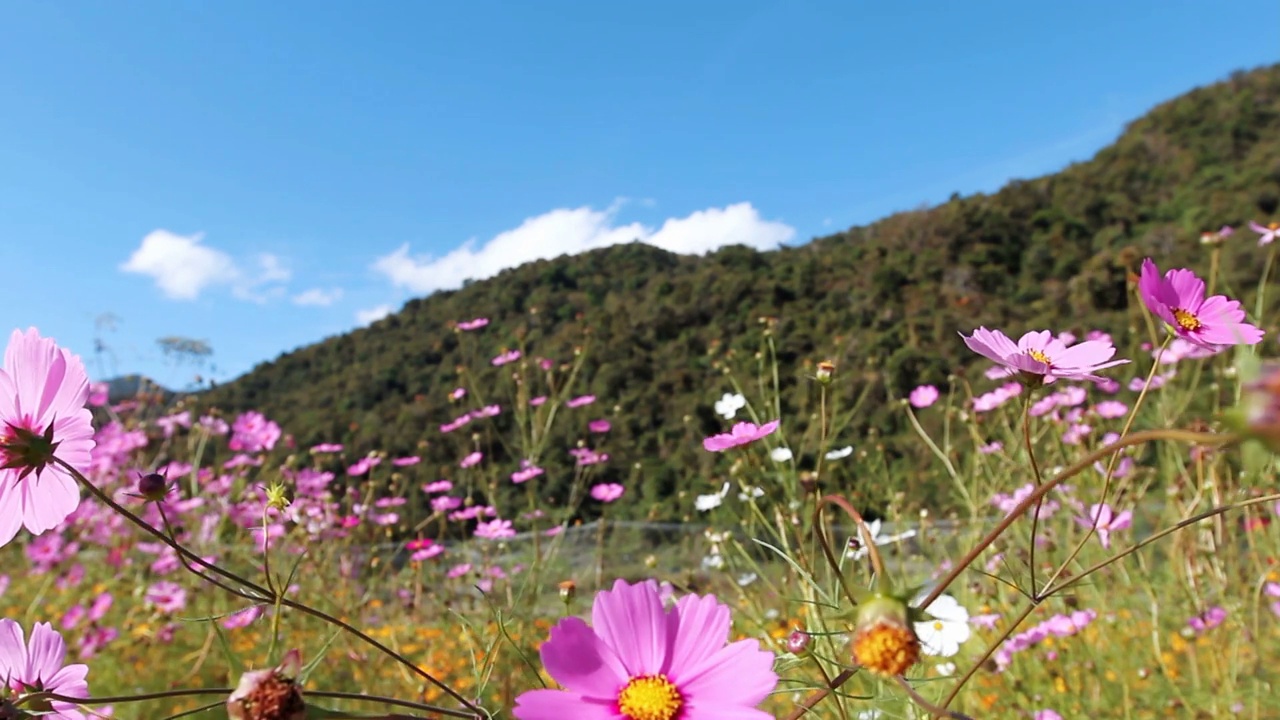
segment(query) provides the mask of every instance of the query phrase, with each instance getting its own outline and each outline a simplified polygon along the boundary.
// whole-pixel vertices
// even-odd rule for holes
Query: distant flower
[[[1127,363],[1129,360],[1110,360],[1116,350],[1110,343],[1101,341],[1087,341],[1068,347],[1046,330],[1029,332],[1023,335],[1016,344],[1001,332],[979,327],[971,336],[962,338],[971,350],[997,363],[1007,376],[1018,375],[1043,376],[1045,384],[1059,379],[1095,381],[1101,379],[1096,373],[1101,370]]]
[[[852,446],[845,446],[845,447],[828,451],[824,456],[825,459],[833,461],[849,457],[853,452]]]
[[[604,484],[596,484],[591,488],[590,493],[593,498],[604,503],[610,503],[620,498],[624,493],[624,486],[614,483],[606,483]]]
[[[789,448],[779,447],[771,451],[770,456],[773,461],[779,463],[783,463],[789,461],[793,458],[793,453]]]
[[[478,451],[474,451],[462,459],[459,464],[459,467],[464,469],[472,467],[480,463],[483,458],[483,453]]]
[[[909,396],[909,403],[914,407],[920,409],[926,408],[934,404],[939,399],[939,391],[934,385],[921,385],[912,390]]]
[[[453,484],[448,480],[440,480],[426,484],[422,486],[423,491],[429,494],[433,494],[447,492],[453,488]]]
[[[254,605],[233,613],[225,617],[222,621],[222,626],[227,629],[236,629],[246,627],[263,615],[265,609],[260,605]]]
[[[454,566],[446,573],[446,577],[451,578],[451,579],[461,577],[471,572],[473,566],[469,563],[463,563]]]
[[[162,613],[169,614],[183,609],[186,604],[186,592],[181,586],[169,581],[159,581],[148,587],[145,596],[146,600]]]
[[[576,459],[576,464],[581,467],[584,467],[603,463],[609,460],[609,455],[590,448],[574,448],[569,451]]]
[[[513,483],[517,484],[521,484],[529,480],[544,474],[544,469],[535,465],[531,464],[527,461],[522,461],[522,468],[511,474],[510,478]]]
[[[433,511],[443,513],[461,507],[463,499],[452,496],[444,495],[436,497],[431,500],[431,507]]]
[[[736,414],[740,410],[746,406],[746,401],[744,396],[740,394],[730,393],[725,393],[714,405],[714,409],[716,413],[727,419],[732,419]]]
[[[704,495],[700,495],[695,498],[695,509],[701,512],[706,512],[720,506],[730,490],[730,484],[725,482],[720,492]]]
[[[314,454],[319,454],[336,453],[341,452],[344,448],[343,444],[327,443],[321,443],[312,447],[310,451]]]
[[[109,400],[109,385],[104,382],[95,382],[90,384],[87,400],[87,404],[95,407],[106,405]]]
[[[960,645],[969,639],[971,634],[968,611],[952,596],[943,594],[923,610],[934,619],[930,620],[916,621],[915,630],[921,642],[921,649],[925,654],[943,657],[950,657],[958,654]]]
[[[467,393],[466,389],[462,387],[458,387],[451,391],[448,396],[450,400],[454,400],[455,401],[465,397]]]
[[[249,411],[240,415],[231,426],[232,436],[229,442],[229,448],[235,452],[256,453],[271,450],[281,436],[281,430],[278,424],[265,418],[262,414],[255,411]]]
[[[1223,244],[1235,231],[1231,226],[1224,225],[1217,231],[1206,231],[1201,233],[1201,244],[1217,246]]]
[[[882,522],[877,519],[867,524],[867,529],[872,538],[873,543],[877,546],[883,546],[916,536],[917,530],[909,529],[900,533],[890,534],[881,534]],[[855,560],[861,560],[870,553],[860,532],[851,536],[847,544],[846,557]]]
[[[1003,443],[999,441],[994,441],[978,447],[979,452],[983,454],[993,454],[999,452],[1003,449]]]
[[[590,432],[599,434],[608,433],[611,429],[611,423],[606,419],[599,419],[588,422],[588,429]]]
[[[1114,419],[1124,417],[1128,412],[1128,406],[1122,402],[1111,400],[1098,403],[1093,408],[1095,413],[1100,417],[1107,419]]]
[[[1222,606],[1214,606],[1203,613],[1193,617],[1188,620],[1188,626],[1197,633],[1201,633],[1219,626],[1224,622],[1227,616],[1227,612]]]
[[[491,360],[491,364],[496,367],[499,367],[519,360],[522,355],[521,351],[517,350],[511,350],[498,355]]]
[[[348,475],[353,476],[361,476],[366,474],[374,467],[378,466],[381,462],[382,458],[376,456],[366,456],[347,468]]]
[[[479,523],[476,528],[474,533],[475,537],[494,540],[510,538],[516,535],[511,521],[503,519],[495,519],[491,521]]]
[[[396,458],[392,460],[392,465],[396,467],[406,467],[418,464],[421,460],[421,458],[417,456],[408,456],[404,457]]]
[[[496,404],[486,406],[470,412],[469,416],[473,419],[479,419],[498,416],[501,412],[501,406]]]
[[[1063,720],[1063,716],[1051,709],[1045,709],[1035,712],[1032,720]]]
[[[773,420],[761,426],[748,422],[740,422],[735,424],[730,433],[719,434],[705,439],[703,443],[706,450],[712,452],[720,452],[756,441],[774,432],[779,426],[779,420]]]
[[[491,321],[487,318],[480,317],[470,320],[457,322],[456,326],[458,330],[465,331],[470,331],[479,329],[487,326]]]
[[[571,399],[566,402],[566,407],[571,408],[576,408],[585,406],[594,403],[597,398],[593,395],[583,395]]]
[[[67,471],[52,462],[55,457],[82,472],[88,472],[95,443],[90,411],[85,407],[90,385],[81,360],[32,328],[25,333],[13,331],[0,370],[0,546],[11,541],[23,525],[33,534],[40,534],[61,524],[80,505],[80,490],[75,479]]]
[[[1251,230],[1261,235],[1257,244],[1261,247],[1269,244],[1276,240],[1278,235],[1280,235],[1280,222],[1273,222],[1265,226],[1252,221],[1249,224]]]
[[[519,720],[536,720],[629,718],[633,720],[665,720],[709,718],[760,720],[771,716],[755,709],[777,686],[773,653],[763,650],[754,638],[730,643],[731,609],[712,596],[684,595],[672,609],[664,608],[656,581],[648,580],[633,586],[618,579],[610,590],[597,593],[592,612],[593,627],[575,616],[560,620],[540,650],[544,668],[565,690],[537,689],[519,695],[512,715]]]
[[[1174,269],[1167,271],[1162,278],[1154,262],[1148,257],[1143,263],[1138,291],[1148,309],[1159,318],[1180,338],[1215,351],[1220,351],[1230,346],[1241,344],[1253,345],[1262,340],[1264,332],[1245,321],[1245,313],[1239,302],[1220,295],[1205,298],[1205,283],[1190,270]]]
[[[547,396],[538,396],[530,399],[530,406],[537,407],[543,405],[548,400]]]
[[[1084,527],[1094,527],[1101,543],[1104,548],[1110,548],[1110,533],[1126,529],[1130,527],[1132,520],[1132,513],[1128,510],[1115,514],[1111,507],[1105,503],[1091,505],[1087,517],[1077,518],[1077,523]]]
[[[25,639],[22,627],[13,620],[3,618],[0,622],[0,677],[7,680],[7,687],[19,697],[37,692],[49,692],[68,697],[89,698],[87,680],[88,667],[82,664],[64,665],[66,647],[63,638],[49,623],[37,623],[33,625],[29,642]],[[44,713],[38,713],[39,717],[54,720],[84,720],[85,716],[74,703],[62,701],[40,701],[32,704],[30,709],[36,710],[43,706],[48,710]]]

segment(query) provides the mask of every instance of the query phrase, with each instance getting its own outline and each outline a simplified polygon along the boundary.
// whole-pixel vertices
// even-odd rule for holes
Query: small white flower
[[[716,554],[705,556],[702,560],[702,565],[703,569],[719,569],[723,567],[724,561],[723,556]]]
[[[704,495],[697,496],[695,500],[695,508],[701,512],[707,512],[721,505],[730,488],[730,484],[725,482],[720,492]]]
[[[745,491],[738,494],[738,499],[743,502],[746,502],[752,499],[761,497],[765,494],[763,489],[757,486],[750,486],[745,489]]]
[[[779,447],[771,450],[770,457],[774,462],[781,463],[787,462],[793,458],[793,453],[789,448],[783,447]]]
[[[921,643],[921,649],[925,654],[942,657],[951,657],[959,652],[960,645],[970,637],[969,612],[953,597],[944,593],[923,610],[935,619],[913,623]]]
[[[956,664],[952,662],[944,662],[935,666],[935,670],[941,677],[949,677],[955,673],[956,669]]]
[[[877,720],[882,716],[882,712],[878,709],[874,708],[859,710],[856,716],[857,720]]]
[[[852,446],[845,446],[845,447],[827,452],[824,457],[828,460],[837,460],[845,458],[851,455],[853,452]]]
[[[730,393],[725,393],[714,405],[715,412],[725,418],[730,419],[734,418],[738,411],[746,406],[746,401],[744,396],[740,394]]]
[[[744,587],[756,581],[759,577],[754,573],[749,572],[740,576],[737,580],[738,584]]]
[[[899,533],[888,535],[881,535],[882,524],[879,519],[866,524],[875,546],[882,546],[913,537],[918,533],[915,529],[909,529]],[[845,557],[855,560],[860,560],[866,557],[869,553],[863,541],[862,535],[859,533],[850,539],[849,545]]]

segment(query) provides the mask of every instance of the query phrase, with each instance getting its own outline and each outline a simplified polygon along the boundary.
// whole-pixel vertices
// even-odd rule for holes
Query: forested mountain
[[[539,356],[569,362],[575,346],[587,347],[580,392],[598,395],[598,403],[571,422],[548,454],[548,474],[539,491],[555,494],[568,482],[566,446],[585,435],[587,416],[611,419],[604,476],[629,485],[635,514],[674,516],[673,490],[710,488],[711,458],[701,449],[700,438],[725,427],[710,406],[728,386],[720,366],[751,372],[767,317],[780,354],[783,389],[802,382],[807,365],[829,358],[839,366],[833,388],[847,408],[865,392],[862,408],[834,445],[863,445],[872,427],[889,456],[914,464],[918,442],[904,437],[903,413],[887,402],[923,382],[946,388],[953,373],[987,389],[979,364],[956,335],[983,324],[1019,333],[1029,329],[1111,330],[1120,344],[1147,338],[1126,276],[1149,254],[1169,265],[1207,267],[1200,231],[1275,219],[1280,198],[1280,65],[1243,73],[1162,104],[1129,125],[1118,140],[1091,159],[1044,178],[1011,182],[997,193],[954,198],[936,207],[901,213],[796,247],[764,253],[732,246],[702,257],[680,256],[638,243],[528,264],[493,278],[409,302],[402,311],[365,328],[292,352],[202,396],[198,402],[231,412],[255,407],[277,421],[303,446],[321,441],[346,443],[349,457],[372,449],[424,456],[420,474],[449,476],[469,438],[441,435],[437,427],[460,412],[445,396],[459,384],[487,388],[512,367],[491,368],[487,359],[506,348],[527,347],[529,363]],[[1222,257],[1227,286],[1251,308],[1264,254],[1246,229],[1227,242]],[[1269,295],[1268,350],[1274,354],[1280,291]],[[476,334],[457,333],[454,321],[487,316],[493,323]],[[492,460],[517,467],[518,460],[495,444]],[[480,371],[476,378],[459,381],[459,365]],[[510,417],[495,418],[499,432]]]

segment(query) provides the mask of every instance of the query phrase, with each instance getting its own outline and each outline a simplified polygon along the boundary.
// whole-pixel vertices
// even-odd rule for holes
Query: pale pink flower
[[[1002,367],[1004,375],[1042,376],[1045,384],[1061,379],[1098,381],[1102,378],[1095,373],[1101,370],[1127,363],[1129,360],[1110,360],[1116,349],[1107,341],[1087,341],[1068,347],[1046,330],[1029,332],[1023,335],[1016,344],[1001,332],[980,327],[970,336],[961,336],[967,346],[975,352],[995,362]]]
[[[720,452],[759,440],[774,432],[779,426],[780,420],[773,420],[759,426],[749,422],[740,422],[735,424],[730,432],[716,435],[704,439],[704,449],[711,452]]]
[[[235,452],[254,453],[271,450],[281,436],[281,430],[278,424],[265,418],[262,414],[255,411],[248,411],[239,416],[232,425],[232,437],[229,442],[229,448]]]
[[[417,456],[407,456],[398,458],[392,460],[392,465],[396,467],[406,467],[418,464],[421,460],[421,458]]]
[[[245,627],[251,624],[265,613],[262,605],[254,605],[247,608],[237,611],[226,616],[222,621],[222,626],[227,629],[236,629]]]
[[[1082,518],[1075,518],[1082,527],[1094,527],[1100,542],[1104,548],[1110,548],[1110,533],[1130,528],[1132,520],[1132,513],[1127,509],[1116,515],[1110,506],[1104,503],[1091,505],[1087,516]]]
[[[109,385],[105,382],[95,382],[90,384],[89,394],[87,400],[88,405],[99,407],[107,404],[109,400]]]
[[[511,521],[503,519],[495,519],[491,521],[479,523],[474,532],[474,537],[494,540],[514,537],[516,535]]]
[[[429,494],[447,492],[453,488],[453,484],[448,480],[440,480],[423,485],[422,490]]]
[[[475,451],[466,456],[459,464],[459,467],[464,469],[472,467],[480,463],[483,459],[483,452]]]
[[[463,563],[454,566],[447,571],[446,576],[451,579],[461,577],[471,572],[473,566],[469,563]]]
[[[521,469],[511,474],[510,479],[515,484],[521,484],[541,475],[546,471],[542,468],[532,464],[527,461],[522,461],[522,465]]]
[[[162,613],[171,614],[184,608],[186,604],[186,592],[181,586],[169,581],[160,581],[150,585],[145,594],[145,599]]]
[[[336,453],[341,452],[344,448],[343,444],[329,443],[322,443],[312,447],[310,451],[314,454],[319,454]]]
[[[1251,220],[1249,224],[1251,230],[1260,234],[1258,245],[1261,247],[1269,244],[1276,240],[1277,236],[1280,235],[1280,222],[1273,222],[1266,226],[1261,225]]]
[[[21,626],[13,620],[3,618],[0,622],[0,679],[6,680],[8,688],[19,697],[35,692],[46,691],[67,697],[88,698],[87,666],[82,664],[64,665],[66,648],[63,638],[49,623],[37,623],[33,625],[29,642],[25,640]],[[51,720],[85,720],[85,715],[72,703],[61,701],[47,701],[50,712],[39,716]]]
[[[939,391],[934,385],[922,385],[913,389],[909,395],[909,403],[914,407],[918,409],[924,409],[934,404],[939,399]]]
[[[599,419],[588,422],[588,429],[590,432],[599,434],[608,433],[611,429],[611,423],[606,419]]]
[[[38,535],[61,524],[81,504],[78,484],[66,470],[52,462],[54,456],[81,472],[89,472],[95,442],[90,411],[85,407],[90,385],[81,359],[56,345],[52,339],[42,338],[34,327],[25,332],[13,331],[0,372],[0,546],[10,542],[22,526]]]
[[[610,503],[620,498],[624,493],[624,487],[616,483],[595,484],[590,491],[591,496],[595,499],[603,503]]]
[[[534,407],[538,407],[546,403],[548,399],[547,396],[536,396],[538,397],[531,398],[529,404]]]
[[[576,408],[591,404],[596,401],[596,397],[593,395],[583,395],[571,399],[566,402],[566,407],[571,408]]]
[[[510,363],[520,359],[522,355],[521,351],[517,350],[511,350],[498,355],[491,360],[491,364],[496,367],[499,367]]]
[[[1202,613],[1193,617],[1188,620],[1188,625],[1199,634],[1219,626],[1224,622],[1227,616],[1227,612],[1222,606],[1215,606]]]
[[[1160,276],[1158,268],[1148,257],[1143,263],[1139,284],[1139,293],[1148,309],[1163,321],[1178,337],[1211,350],[1220,351],[1230,346],[1241,344],[1253,345],[1261,341],[1264,335],[1263,331],[1245,321],[1245,313],[1239,302],[1220,295],[1206,298],[1206,283],[1188,269],[1173,269]]]
[[[487,326],[490,322],[489,318],[480,317],[466,321],[461,321],[456,324],[457,329],[463,331],[473,331]]]

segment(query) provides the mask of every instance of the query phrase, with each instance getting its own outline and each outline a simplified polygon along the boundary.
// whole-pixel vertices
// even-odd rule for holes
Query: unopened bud
[[[300,653],[296,649],[290,651],[276,668],[243,673],[237,688],[227,700],[227,709],[230,720],[305,720],[306,708],[300,688],[295,680],[301,669]]]
[[[787,637],[786,644],[787,651],[795,655],[803,655],[808,651],[812,639],[810,634],[802,630],[795,630]]]
[[[170,488],[167,480],[163,475],[154,472],[140,476],[137,485],[137,491],[139,496],[146,500],[158,502],[163,500],[168,493]]]
[[[822,361],[817,364],[817,368],[815,376],[816,380],[821,383],[826,384],[830,383],[835,369],[834,363],[829,361]]]
[[[576,583],[572,580],[568,580],[558,583],[559,594],[562,602],[567,606],[572,603],[576,596]]]
[[[290,503],[287,494],[287,488],[280,481],[276,481],[266,488],[267,498],[267,507],[279,510],[284,510]]]

